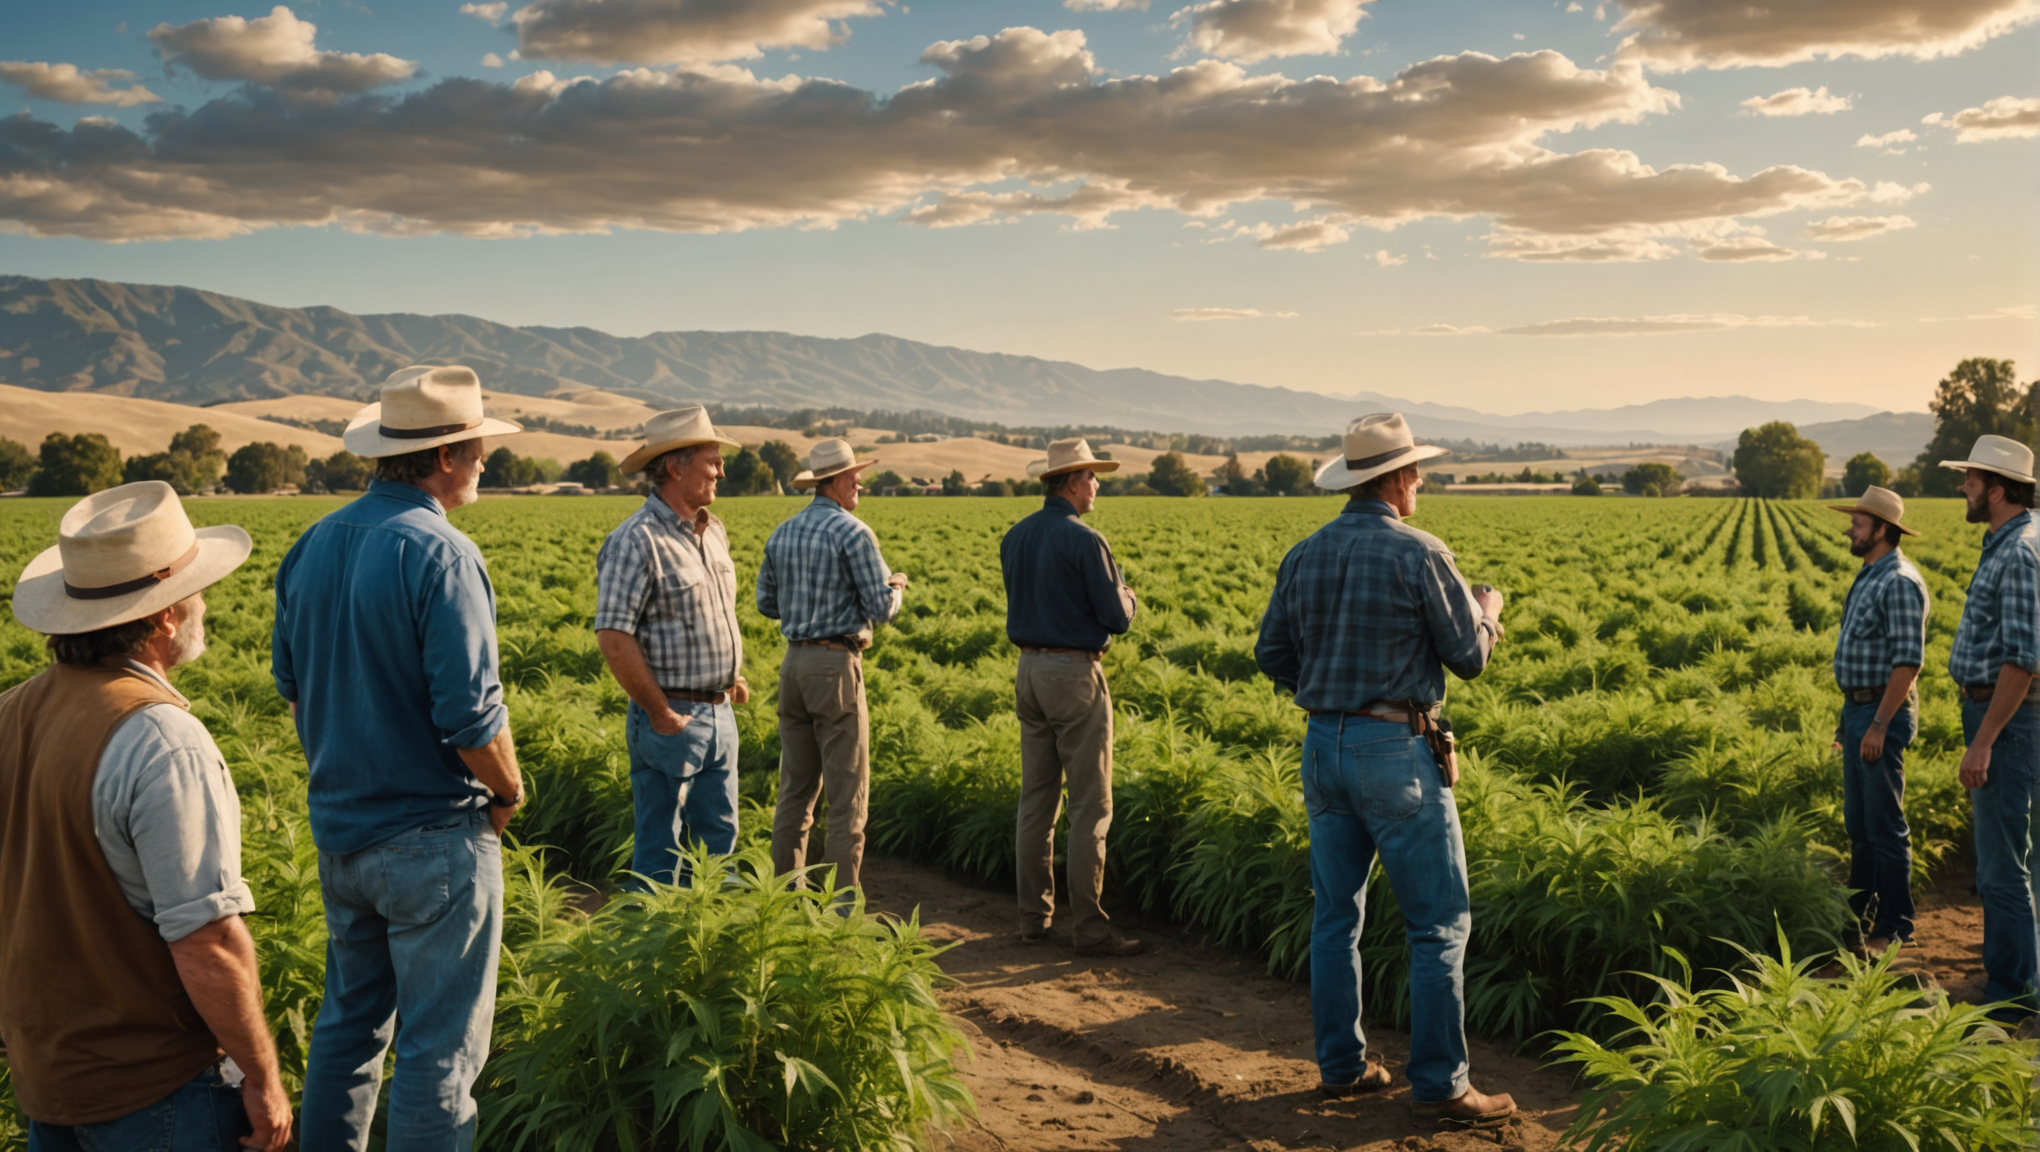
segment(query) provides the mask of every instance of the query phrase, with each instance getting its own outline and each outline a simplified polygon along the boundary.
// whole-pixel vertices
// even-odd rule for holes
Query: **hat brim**
[[[1102,459],[1078,462],[1052,468],[1047,467],[1047,460],[1032,461],[1027,467],[1028,476],[1038,479],[1084,470],[1103,473],[1116,471],[1121,467],[1122,461]]]
[[[796,489],[806,489],[811,488],[821,481],[848,472],[860,471],[878,462],[878,457],[852,460],[853,462],[818,473],[808,470],[803,470],[788,483]]]
[[[1898,528],[1904,535],[1918,537],[1920,533],[1896,521],[1891,520],[1871,509],[1856,505],[1828,505],[1827,507],[1838,512],[1850,514],[1858,512],[1871,516],[1883,522]]]
[[[1373,478],[1419,462],[1447,454],[1448,449],[1432,445],[1415,445],[1386,462],[1364,469],[1352,469],[1343,456],[1333,458],[1319,469],[1314,478],[1315,485],[1321,489],[1332,491],[1343,491]]]
[[[23,571],[14,589],[12,606],[15,617],[24,627],[47,636],[89,632],[136,620],[161,611],[215,584],[243,564],[253,551],[250,535],[239,526],[221,525],[196,530],[198,555],[178,573],[148,588],[117,597],[91,600],[76,599],[66,593],[59,547],[52,546],[35,557]]]
[[[722,436],[690,437],[642,445],[623,459],[619,469],[626,474],[640,472],[654,459],[663,453],[677,449],[711,443],[718,444],[729,448],[741,450],[744,446],[738,442]]]
[[[1940,466],[1951,471],[1964,472],[1973,469],[1988,471],[2022,483],[2035,483],[2035,477],[2031,475],[2021,474],[1999,466],[1975,461],[1954,461],[1942,460]]]
[[[523,429],[517,424],[486,417],[479,426],[435,437],[419,438],[403,438],[384,436],[380,430],[380,402],[367,405],[351,420],[342,437],[345,448],[356,456],[372,459],[400,455],[487,436],[503,436],[521,433]]]

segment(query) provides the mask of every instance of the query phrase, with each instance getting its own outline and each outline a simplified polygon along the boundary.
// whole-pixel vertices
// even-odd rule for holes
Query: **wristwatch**
[[[490,792],[490,803],[492,807],[501,808],[518,808],[525,802],[525,794],[521,786],[519,790],[514,796],[506,797]]]

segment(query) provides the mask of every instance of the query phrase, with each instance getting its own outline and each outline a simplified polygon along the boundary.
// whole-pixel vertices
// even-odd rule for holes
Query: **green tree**
[[[27,446],[11,439],[0,437],[0,491],[9,491],[26,488],[35,469],[36,457]]]
[[[1632,494],[1653,497],[1664,497],[1676,492],[1685,478],[1670,466],[1661,462],[1652,461],[1638,464],[1624,473],[1621,481],[1623,490]]]
[[[563,474],[562,479],[580,484],[592,490],[613,487],[621,483],[623,474],[615,458],[609,452],[598,450],[586,459],[568,465]]]
[[[1310,491],[1312,484],[1312,470],[1307,462],[1295,456],[1284,453],[1271,457],[1262,469],[1266,491],[1271,494],[1287,496],[1298,495]]]
[[[1242,496],[1254,494],[1256,487],[1253,480],[1248,477],[1235,452],[1229,454],[1216,474],[1221,483],[1221,489],[1227,496]]]
[[[1585,469],[1581,469],[1572,483],[1571,494],[1578,496],[1597,496],[1602,495],[1602,489],[1599,483]]]
[[[1936,419],[1935,435],[1916,461],[1920,494],[1930,496],[1955,496],[1964,474],[1939,467],[1940,461],[1966,459],[1977,437],[1991,433],[2030,443],[2034,437],[2036,398],[2040,398],[2040,380],[2021,388],[2016,382],[2014,361],[1983,358],[1965,358],[1939,383],[1929,407]]]
[[[790,445],[779,439],[765,442],[758,450],[758,455],[771,469],[775,478],[780,482],[790,484],[793,477],[803,470],[804,464],[802,459]]]
[[[947,496],[958,496],[970,494],[970,486],[961,470],[954,470],[942,480],[942,495]]]
[[[46,437],[40,448],[39,466],[28,482],[28,493],[33,496],[82,496],[123,483],[121,454],[103,434],[83,433],[73,436],[53,432]]]
[[[1207,494],[1207,487],[1203,478],[1188,466],[1181,454],[1173,451],[1158,455],[1152,463],[1146,482],[1156,493],[1167,496],[1188,497],[1200,497]]]
[[[255,494],[274,492],[287,482],[287,452],[283,447],[271,442],[263,441],[248,444],[237,450],[228,458],[225,476],[226,485],[236,493]]]
[[[1844,494],[1851,498],[1860,497],[1869,486],[1890,487],[1892,476],[1890,468],[1872,452],[1864,451],[1850,458],[1845,465],[1842,484]]]
[[[555,460],[519,457],[507,447],[500,447],[488,455],[480,482],[480,487],[495,488],[512,488],[550,482],[558,478],[561,469]]]
[[[1000,497],[1009,497],[1015,495],[1014,484],[1011,480],[987,479],[977,487],[976,494],[981,496]]]
[[[1800,434],[1793,424],[1783,421],[1774,421],[1741,433],[1733,460],[1735,474],[1746,490],[1760,497],[1776,499],[1804,499],[1816,496],[1820,489],[1826,458],[1818,444]]]
[[[220,434],[206,425],[197,423],[174,435],[166,452],[129,458],[124,467],[122,476],[126,482],[153,479],[165,481],[181,494],[187,495],[209,489],[219,481],[225,468],[227,457],[219,448]]]
[[[373,462],[341,449],[324,459],[309,462],[303,487],[306,492],[364,491],[373,478]]]
[[[1888,487],[1902,497],[1910,499],[1921,495],[1921,469],[1915,464],[1905,466],[1892,474]]]
[[[874,492],[883,492],[889,489],[896,489],[906,484],[905,478],[895,471],[885,470],[872,477],[866,484]]]
[[[735,456],[725,459],[725,476],[718,486],[718,495],[739,496],[773,491],[777,480],[772,468],[756,452],[744,447]]]

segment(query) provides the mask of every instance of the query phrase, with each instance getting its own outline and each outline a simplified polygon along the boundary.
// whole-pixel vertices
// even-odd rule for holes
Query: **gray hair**
[[[1086,471],[1085,468],[1043,477],[1041,481],[1044,496],[1052,496],[1062,491],[1080,471]]]
[[[648,480],[654,485],[662,483],[669,477],[671,468],[675,466],[683,467],[690,466],[702,445],[697,444],[673,449],[658,455],[645,466],[645,473]]]
[[[439,451],[442,447],[450,450],[452,460],[457,463],[465,463],[479,457],[484,442],[479,437],[375,459],[375,476],[377,480],[399,482],[417,485],[437,472],[440,460]]]

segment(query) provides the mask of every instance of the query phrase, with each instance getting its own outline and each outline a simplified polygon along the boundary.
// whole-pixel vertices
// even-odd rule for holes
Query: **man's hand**
[[[251,1075],[245,1077],[241,1086],[242,1101],[252,1128],[252,1134],[239,1138],[240,1146],[267,1152],[280,1152],[290,1140],[292,1117],[288,1098],[279,1078],[269,1077],[258,1078]]]
[[[1874,762],[1881,759],[1887,727],[1884,723],[1876,723],[1866,730],[1859,747],[1861,759],[1867,763]]]
[[[891,587],[903,590],[909,586],[909,577],[903,572],[894,572],[886,579],[886,584]]]
[[[648,721],[655,733],[665,736],[678,735],[691,721],[691,716],[682,715],[666,704],[657,712],[647,712]],[[735,702],[735,688],[731,693],[731,700]]]
[[[1987,781],[1991,755],[1991,750],[1988,744],[1978,743],[1970,746],[1966,751],[1960,763],[1958,778],[1963,788],[1974,789],[1983,787]]]
[[[748,703],[751,697],[750,689],[747,681],[742,676],[738,676],[728,694],[729,702],[733,705],[742,705]]]
[[[1490,586],[1480,585],[1473,590],[1474,600],[1484,614],[1498,622],[1504,605],[1504,597],[1500,591]]]
[[[489,808],[489,818],[493,831],[500,837],[517,811],[521,810],[522,804],[512,806],[496,805],[492,803]]]

